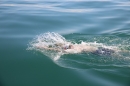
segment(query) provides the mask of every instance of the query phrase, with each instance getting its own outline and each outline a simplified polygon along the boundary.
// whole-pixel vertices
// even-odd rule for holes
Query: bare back
[[[90,46],[79,44],[75,44],[74,43],[73,48],[65,50],[63,50],[67,53],[77,53],[88,52],[92,52],[96,50],[97,50],[97,48],[92,46]]]

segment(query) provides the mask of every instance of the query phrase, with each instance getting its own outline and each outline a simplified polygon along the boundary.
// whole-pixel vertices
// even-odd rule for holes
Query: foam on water
[[[92,38],[86,42],[83,39],[81,42],[77,43],[74,41],[67,40],[62,36],[57,33],[52,32],[48,32],[48,33],[41,34],[37,36],[30,42],[28,47],[27,50],[34,50],[38,51],[52,59],[54,62],[60,66],[65,67],[78,68],[82,68],[80,67],[82,64],[82,67],[88,68],[88,66],[93,65],[97,67],[95,68],[99,68],[96,66],[103,66],[114,65],[123,66],[129,63],[130,62],[130,58],[129,55],[130,55],[128,39],[127,42],[125,40],[121,42],[123,43],[117,44],[114,43],[119,42],[122,40],[119,41],[120,37],[119,39],[117,38],[110,39],[109,37],[102,39],[102,37]],[[44,47],[49,47],[51,44],[51,48],[57,49],[55,48],[63,49],[58,47],[54,44],[58,44],[56,43],[68,44],[72,43],[75,44],[79,44],[98,47],[102,47],[110,49],[112,49],[116,50],[113,56],[100,56],[89,54],[91,53],[85,54],[74,54],[67,54],[61,51],[60,52],[58,51],[48,50],[44,49]],[[106,40],[106,39],[110,40],[106,42],[110,43],[108,44],[102,43],[98,43],[96,42],[98,40]],[[96,38],[96,41],[94,41],[91,40]],[[124,42],[128,44],[126,46],[124,43]],[[43,48],[39,48],[39,47],[43,47]],[[91,41],[93,42],[87,42],[90,41]],[[71,58],[74,57],[76,58]]]
[[[36,36],[29,44],[28,50],[33,50],[40,51],[40,52],[54,60],[55,60],[59,59],[62,54],[63,54],[61,50],[61,52],[50,51],[43,48],[44,49],[40,48],[39,50],[39,47],[49,47],[51,45],[52,48],[56,48],[55,44],[60,43],[65,44],[66,43],[70,43],[68,42],[67,42],[65,38],[58,34],[53,32],[50,33],[50,32],[42,34]]]

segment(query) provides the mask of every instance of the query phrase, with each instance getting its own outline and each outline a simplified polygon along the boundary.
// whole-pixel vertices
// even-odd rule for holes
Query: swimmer
[[[39,46],[41,47],[37,46],[38,49],[52,50],[53,51],[62,52],[66,54],[83,53],[90,53],[98,55],[110,55],[114,53],[116,51],[113,49],[114,50],[110,49],[101,47],[97,47],[91,46],[80,44],[74,44],[70,43],[72,44],[68,44],[56,43],[58,44],[54,44],[55,48],[51,46],[41,46],[43,47]]]

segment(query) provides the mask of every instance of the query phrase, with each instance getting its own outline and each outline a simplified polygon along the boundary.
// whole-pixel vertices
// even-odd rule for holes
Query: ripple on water
[[[109,69],[110,67],[115,68],[125,67],[129,67],[130,59],[129,54],[130,56],[130,45],[129,47],[130,41],[130,37],[126,37],[119,35],[121,36],[109,35],[91,35],[75,34],[71,34],[65,35],[66,39],[62,36],[56,33],[46,33],[38,36],[31,42],[30,43],[28,50],[34,50],[38,51],[51,58],[54,62],[55,63],[59,65],[59,66],[71,68],[85,69],[92,68],[100,69],[104,69],[108,68]],[[74,43],[81,43],[83,40],[86,45],[98,47],[104,47],[114,49],[116,49],[114,54],[106,56],[102,55],[97,55],[90,53],[71,54],[67,54],[67,55],[61,52],[60,53],[49,51],[46,52],[46,50],[37,48],[37,46],[41,46],[55,43],[56,42],[62,43],[67,43],[67,41]]]

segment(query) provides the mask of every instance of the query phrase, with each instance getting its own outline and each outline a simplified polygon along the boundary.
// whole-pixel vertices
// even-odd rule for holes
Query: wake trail
[[[128,42],[127,45],[123,44],[127,42],[126,41],[125,39],[124,41],[119,38],[114,38],[108,41],[108,42],[112,41],[110,42],[117,43],[113,45],[112,43],[108,44],[102,43],[98,43],[94,40],[90,42],[88,42],[89,40],[89,38],[86,43],[83,39],[80,43],[73,42],[75,41],[66,40],[65,37],[64,37],[57,33],[53,32],[48,32],[46,33],[45,33],[38,35],[31,41],[29,43],[27,50],[34,50],[40,52],[45,55],[51,59],[57,64],[61,66],[67,67],[79,67],[79,65],[85,66],[95,65],[100,66],[111,65],[121,64],[120,66],[125,64],[126,66],[130,61],[130,47]],[[103,48],[112,49],[116,50],[113,56],[101,56],[93,55],[89,53],[84,56],[84,54],[79,54],[73,53],[76,55],[74,56],[70,54],[70,56],[66,55],[66,53],[62,52],[62,48],[60,47],[56,47],[58,46],[54,45],[58,43],[65,44],[80,44],[86,46],[103,47]],[[47,50],[43,48],[38,48],[41,47],[45,47],[49,48],[50,46],[54,49],[61,49],[61,51],[60,52],[51,50]],[[105,40],[109,38],[107,37],[102,39],[102,37],[97,37],[96,40]],[[90,40],[92,40],[92,36],[91,38]],[[120,45],[119,43],[120,41]],[[77,56],[78,54],[78,58]],[[121,45],[122,44],[124,45]],[[72,58],[73,57],[75,58]]]

